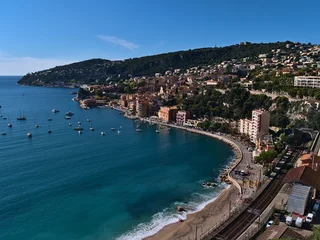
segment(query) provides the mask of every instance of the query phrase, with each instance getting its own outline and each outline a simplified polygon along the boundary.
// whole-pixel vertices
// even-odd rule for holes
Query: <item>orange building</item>
[[[169,122],[177,120],[176,119],[176,115],[178,111],[177,107],[160,107],[159,114],[158,112],[159,119],[165,122]]]

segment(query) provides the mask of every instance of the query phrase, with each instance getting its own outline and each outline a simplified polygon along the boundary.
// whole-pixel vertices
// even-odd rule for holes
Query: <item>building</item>
[[[240,119],[239,128],[239,133],[245,134],[249,136],[253,135],[252,134],[252,121],[248,119]]]
[[[311,167],[305,166],[300,166],[302,167],[293,168],[288,171],[284,179],[283,178],[283,183],[297,183],[312,187],[313,188],[319,191],[320,189],[320,176],[317,171],[314,171]]]
[[[294,86],[301,87],[305,87],[320,88],[320,76],[296,76],[294,79]]]
[[[176,115],[178,111],[179,110],[175,107],[160,107],[160,109],[158,113],[159,119],[165,122],[169,122],[176,121]]]
[[[148,117],[149,113],[149,105],[147,101],[141,100],[137,100],[136,105],[136,114],[140,117]]]
[[[176,115],[176,121],[177,125],[184,125],[190,117],[191,113],[190,115],[190,111],[178,111]]]
[[[296,214],[301,215],[303,216],[307,205],[310,200],[311,187],[299,184],[295,184],[289,196],[287,204],[286,209],[287,212]]]
[[[303,236],[294,230],[294,228],[291,228],[288,226],[272,225],[263,232],[257,239],[258,240],[285,239],[305,239],[304,236]]]
[[[252,132],[250,138],[250,140],[254,143],[256,143],[258,139],[259,134],[260,135],[269,133],[270,114],[268,111],[262,110],[253,110],[252,113]]]

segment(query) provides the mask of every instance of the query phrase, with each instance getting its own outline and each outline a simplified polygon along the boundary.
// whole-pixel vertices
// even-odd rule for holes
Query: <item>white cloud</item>
[[[139,46],[133,43],[123,39],[121,39],[117,37],[112,36],[98,35],[97,37],[102,40],[108,42],[112,43],[113,44],[121,46],[130,50],[133,50],[138,48]]]
[[[15,57],[5,52],[0,52],[0,75],[24,75],[30,72],[34,72],[43,70],[57,66],[62,65],[68,64],[73,62],[75,61],[68,60],[48,58],[44,58],[24,57]]]

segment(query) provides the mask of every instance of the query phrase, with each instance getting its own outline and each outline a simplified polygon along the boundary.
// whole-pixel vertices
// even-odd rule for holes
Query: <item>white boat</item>
[[[27,137],[30,138],[32,138],[32,134],[31,133],[27,133]]]
[[[81,123],[82,122],[78,121],[78,125],[81,125]]]
[[[105,135],[105,132],[101,132],[101,135]]]
[[[88,117],[87,122],[91,122],[91,121]]]
[[[70,120],[72,118],[69,116],[65,116],[65,119]]]
[[[83,130],[83,127],[79,126],[78,126],[73,129],[75,130]]]
[[[160,131],[159,130],[155,130],[156,133],[160,133]]]
[[[79,134],[82,134],[82,131],[78,131]]]
[[[52,112],[55,113],[59,112],[60,111],[56,109],[52,109]]]
[[[73,116],[75,114],[73,112],[69,111],[64,115],[69,116]]]
[[[94,131],[94,128],[92,127],[90,127],[90,131]]]
[[[37,128],[40,126],[37,124],[34,126]]]
[[[72,126],[72,123],[69,123],[69,126]]]
[[[122,131],[118,131],[118,134],[122,133],[120,132]]]
[[[9,122],[8,127],[10,127],[11,129],[12,125],[11,122],[10,124]]]
[[[111,128],[112,131],[115,131],[117,129],[115,128]]]
[[[136,129],[136,132],[142,132],[142,130],[140,129]]]

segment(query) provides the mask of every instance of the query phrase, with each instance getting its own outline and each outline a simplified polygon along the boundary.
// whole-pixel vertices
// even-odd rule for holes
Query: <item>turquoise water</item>
[[[0,97],[1,113],[7,120],[0,118],[0,132],[6,132],[7,136],[0,136],[0,239],[16,240],[25,239],[58,239],[62,240],[121,239],[139,239],[156,232],[168,223],[177,221],[177,217],[186,217],[175,212],[176,205],[186,206],[189,212],[198,211],[227,186],[221,185],[215,189],[203,189],[201,182],[216,177],[233,155],[232,149],[227,145],[211,138],[174,129],[169,132],[162,128],[159,134],[155,133],[156,126],[140,123],[141,133],[135,131],[137,123],[124,117],[118,111],[110,109],[98,109],[82,110],[68,93],[74,90],[57,88],[26,87],[15,84],[19,77],[0,77]],[[68,126],[69,121],[64,119],[64,114],[67,110],[75,113],[71,120],[73,127]],[[72,129],[80,120],[84,128],[82,136]],[[27,116],[27,121],[16,121],[21,110]],[[91,124],[85,121],[90,118],[94,132],[89,131]],[[27,138],[27,132],[34,134],[32,139]],[[50,111],[54,108],[61,112],[54,114]],[[13,126],[11,130],[7,126],[9,121]],[[100,131],[105,131],[107,135],[101,136]],[[122,132],[109,130],[113,127]],[[35,123],[41,127],[35,129]],[[52,133],[47,133],[50,126]],[[50,123],[47,118],[53,118]]]

